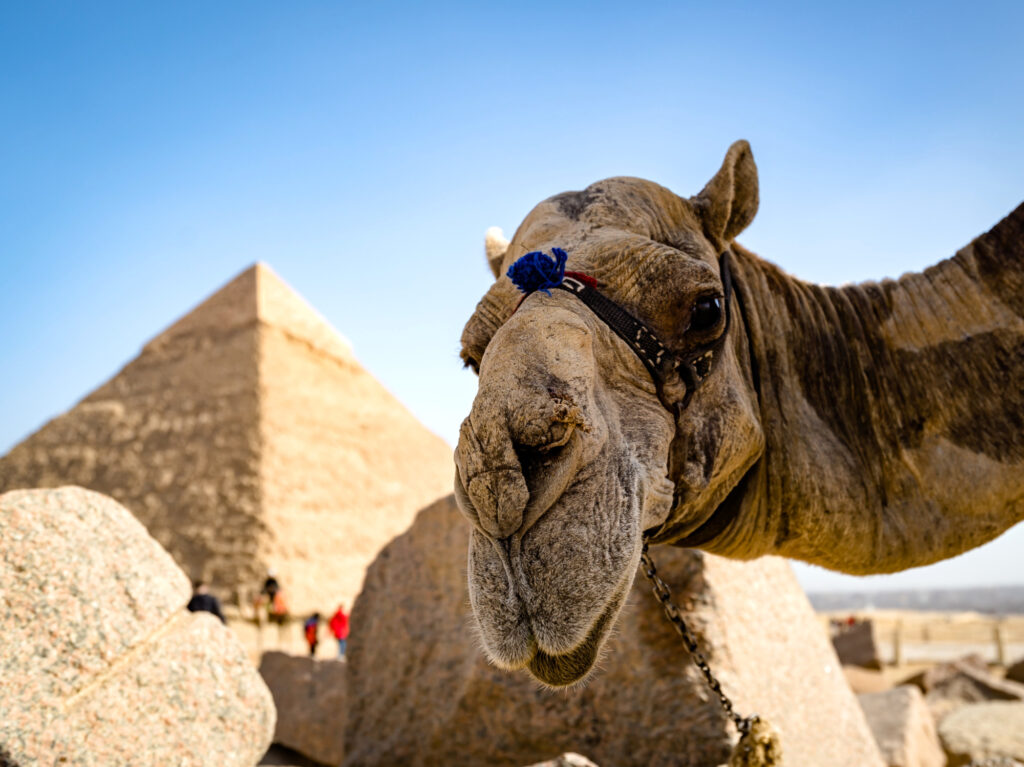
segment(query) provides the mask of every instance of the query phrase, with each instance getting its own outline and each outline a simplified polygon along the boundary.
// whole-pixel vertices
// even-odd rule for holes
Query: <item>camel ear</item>
[[[485,252],[487,260],[492,272],[497,279],[500,275],[500,270],[505,254],[510,243],[505,237],[501,228],[494,226],[488,228],[485,234]]]
[[[721,168],[700,193],[691,199],[702,218],[708,235],[722,244],[730,242],[751,223],[758,209],[759,197],[757,170],[748,141],[740,140],[732,144],[727,153]]]

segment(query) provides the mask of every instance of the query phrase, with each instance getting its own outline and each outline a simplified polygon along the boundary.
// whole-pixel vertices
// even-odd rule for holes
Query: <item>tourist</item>
[[[314,657],[318,643],[318,631],[321,618],[320,614],[316,612],[305,621],[304,626],[305,637],[309,647],[310,653],[310,657]]]
[[[257,609],[266,603],[268,619],[280,627],[286,622],[288,611],[283,590],[280,585],[273,570],[269,570],[256,603]]]
[[[330,620],[329,625],[331,631],[338,642],[338,658],[345,658],[347,639],[349,631],[349,619],[344,609],[344,604],[341,604]]]
[[[208,592],[206,584],[202,580],[198,580],[193,583],[193,594],[187,605],[187,609],[191,612],[205,611],[213,614],[219,618],[222,623],[226,623],[219,601],[216,597]]]

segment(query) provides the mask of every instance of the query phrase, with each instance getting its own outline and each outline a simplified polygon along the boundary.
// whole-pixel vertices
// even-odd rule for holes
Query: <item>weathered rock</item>
[[[945,756],[937,735],[934,720],[919,689],[911,685],[903,685],[886,691],[858,695],[858,699],[881,751],[884,760],[889,767],[944,767]]]
[[[1005,675],[1005,679],[1024,684],[1024,658],[1021,658],[1007,668]]]
[[[855,694],[874,693],[883,692],[892,688],[891,684],[883,673],[874,670],[866,669],[856,666],[842,666],[844,676]]]
[[[349,654],[349,704],[345,765],[530,764],[567,751],[584,752],[599,765],[718,765],[727,761],[735,734],[644,583],[638,581],[595,677],[583,685],[557,693],[541,688],[524,673],[507,673],[493,667],[480,655],[466,589],[467,524],[449,497],[420,512],[411,529],[387,546],[372,565],[353,612]],[[787,564],[775,558],[744,564],[685,550],[660,547],[651,552],[706,649],[716,673],[742,713],[758,712],[781,732],[784,757],[792,765],[881,766],[881,758],[861,710],[844,679],[833,650]]]
[[[923,693],[927,693],[934,687],[941,684],[964,670],[972,670],[987,673],[988,668],[984,659],[979,654],[970,654],[952,661],[938,663],[903,680],[900,684],[910,684],[918,687]]]
[[[877,670],[883,668],[879,652],[875,626],[871,620],[862,620],[850,627],[845,628],[831,639],[840,662],[845,666],[856,666]]]
[[[940,721],[952,711],[967,703],[997,700],[1010,701],[1024,701],[1024,685],[1000,679],[985,671],[969,666],[965,666],[955,673],[934,684],[926,695],[925,698],[936,720]]]
[[[941,741],[947,755],[949,767],[957,767],[996,758],[1006,758],[1024,761],[1024,702],[985,702],[966,704],[948,715],[939,725],[938,730]]]
[[[334,660],[318,660],[271,651],[263,654],[259,670],[273,696],[278,715],[274,741],[324,764],[337,765],[342,761],[344,754],[344,727],[347,703],[347,662]]]
[[[298,614],[334,610],[340,600],[351,606],[367,566],[386,543],[409,526],[417,509],[451,490],[451,448],[428,431],[358,363],[347,342],[264,264],[252,266],[151,341],[117,375],[0,458],[0,490],[75,484],[105,493],[129,508],[192,579],[205,579],[219,595],[248,603],[272,566],[286,591],[291,609]]]
[[[109,498],[77,487],[51,490],[14,491],[0,496],[0,586],[5,607],[0,644],[0,750],[11,765],[62,764],[89,766],[194,764],[253,765],[269,745],[275,718],[271,696],[234,636],[212,614],[187,612],[184,607],[190,595],[190,584],[168,555],[128,511]]]

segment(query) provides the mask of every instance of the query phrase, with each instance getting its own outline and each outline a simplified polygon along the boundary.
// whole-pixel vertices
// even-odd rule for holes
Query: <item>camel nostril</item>
[[[528,488],[536,478],[556,465],[565,451],[567,439],[556,444],[535,446],[516,445],[514,449],[520,463]]]
[[[521,470],[510,468],[501,468],[484,472],[475,476],[471,479],[467,488],[467,493],[471,502],[477,511],[479,526],[492,538],[506,538],[514,533],[522,524],[524,511],[529,499],[529,492]]]

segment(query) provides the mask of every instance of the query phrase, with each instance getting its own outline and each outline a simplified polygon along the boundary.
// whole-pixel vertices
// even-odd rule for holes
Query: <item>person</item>
[[[304,626],[305,637],[310,649],[310,657],[314,657],[318,642],[318,631],[321,618],[320,614],[316,612],[305,621]]]
[[[344,604],[341,604],[330,620],[329,625],[331,631],[338,643],[338,658],[344,658],[346,653],[347,638],[349,631],[349,619],[344,609]]]
[[[187,609],[191,612],[205,611],[213,614],[220,619],[221,623],[226,623],[219,601],[216,597],[208,592],[207,586],[202,580],[198,580],[193,583],[193,594],[187,605]]]
[[[283,590],[280,585],[273,570],[269,570],[257,601],[257,607],[266,603],[268,618],[271,622],[277,623],[279,627],[283,625],[287,618],[288,612]]]

